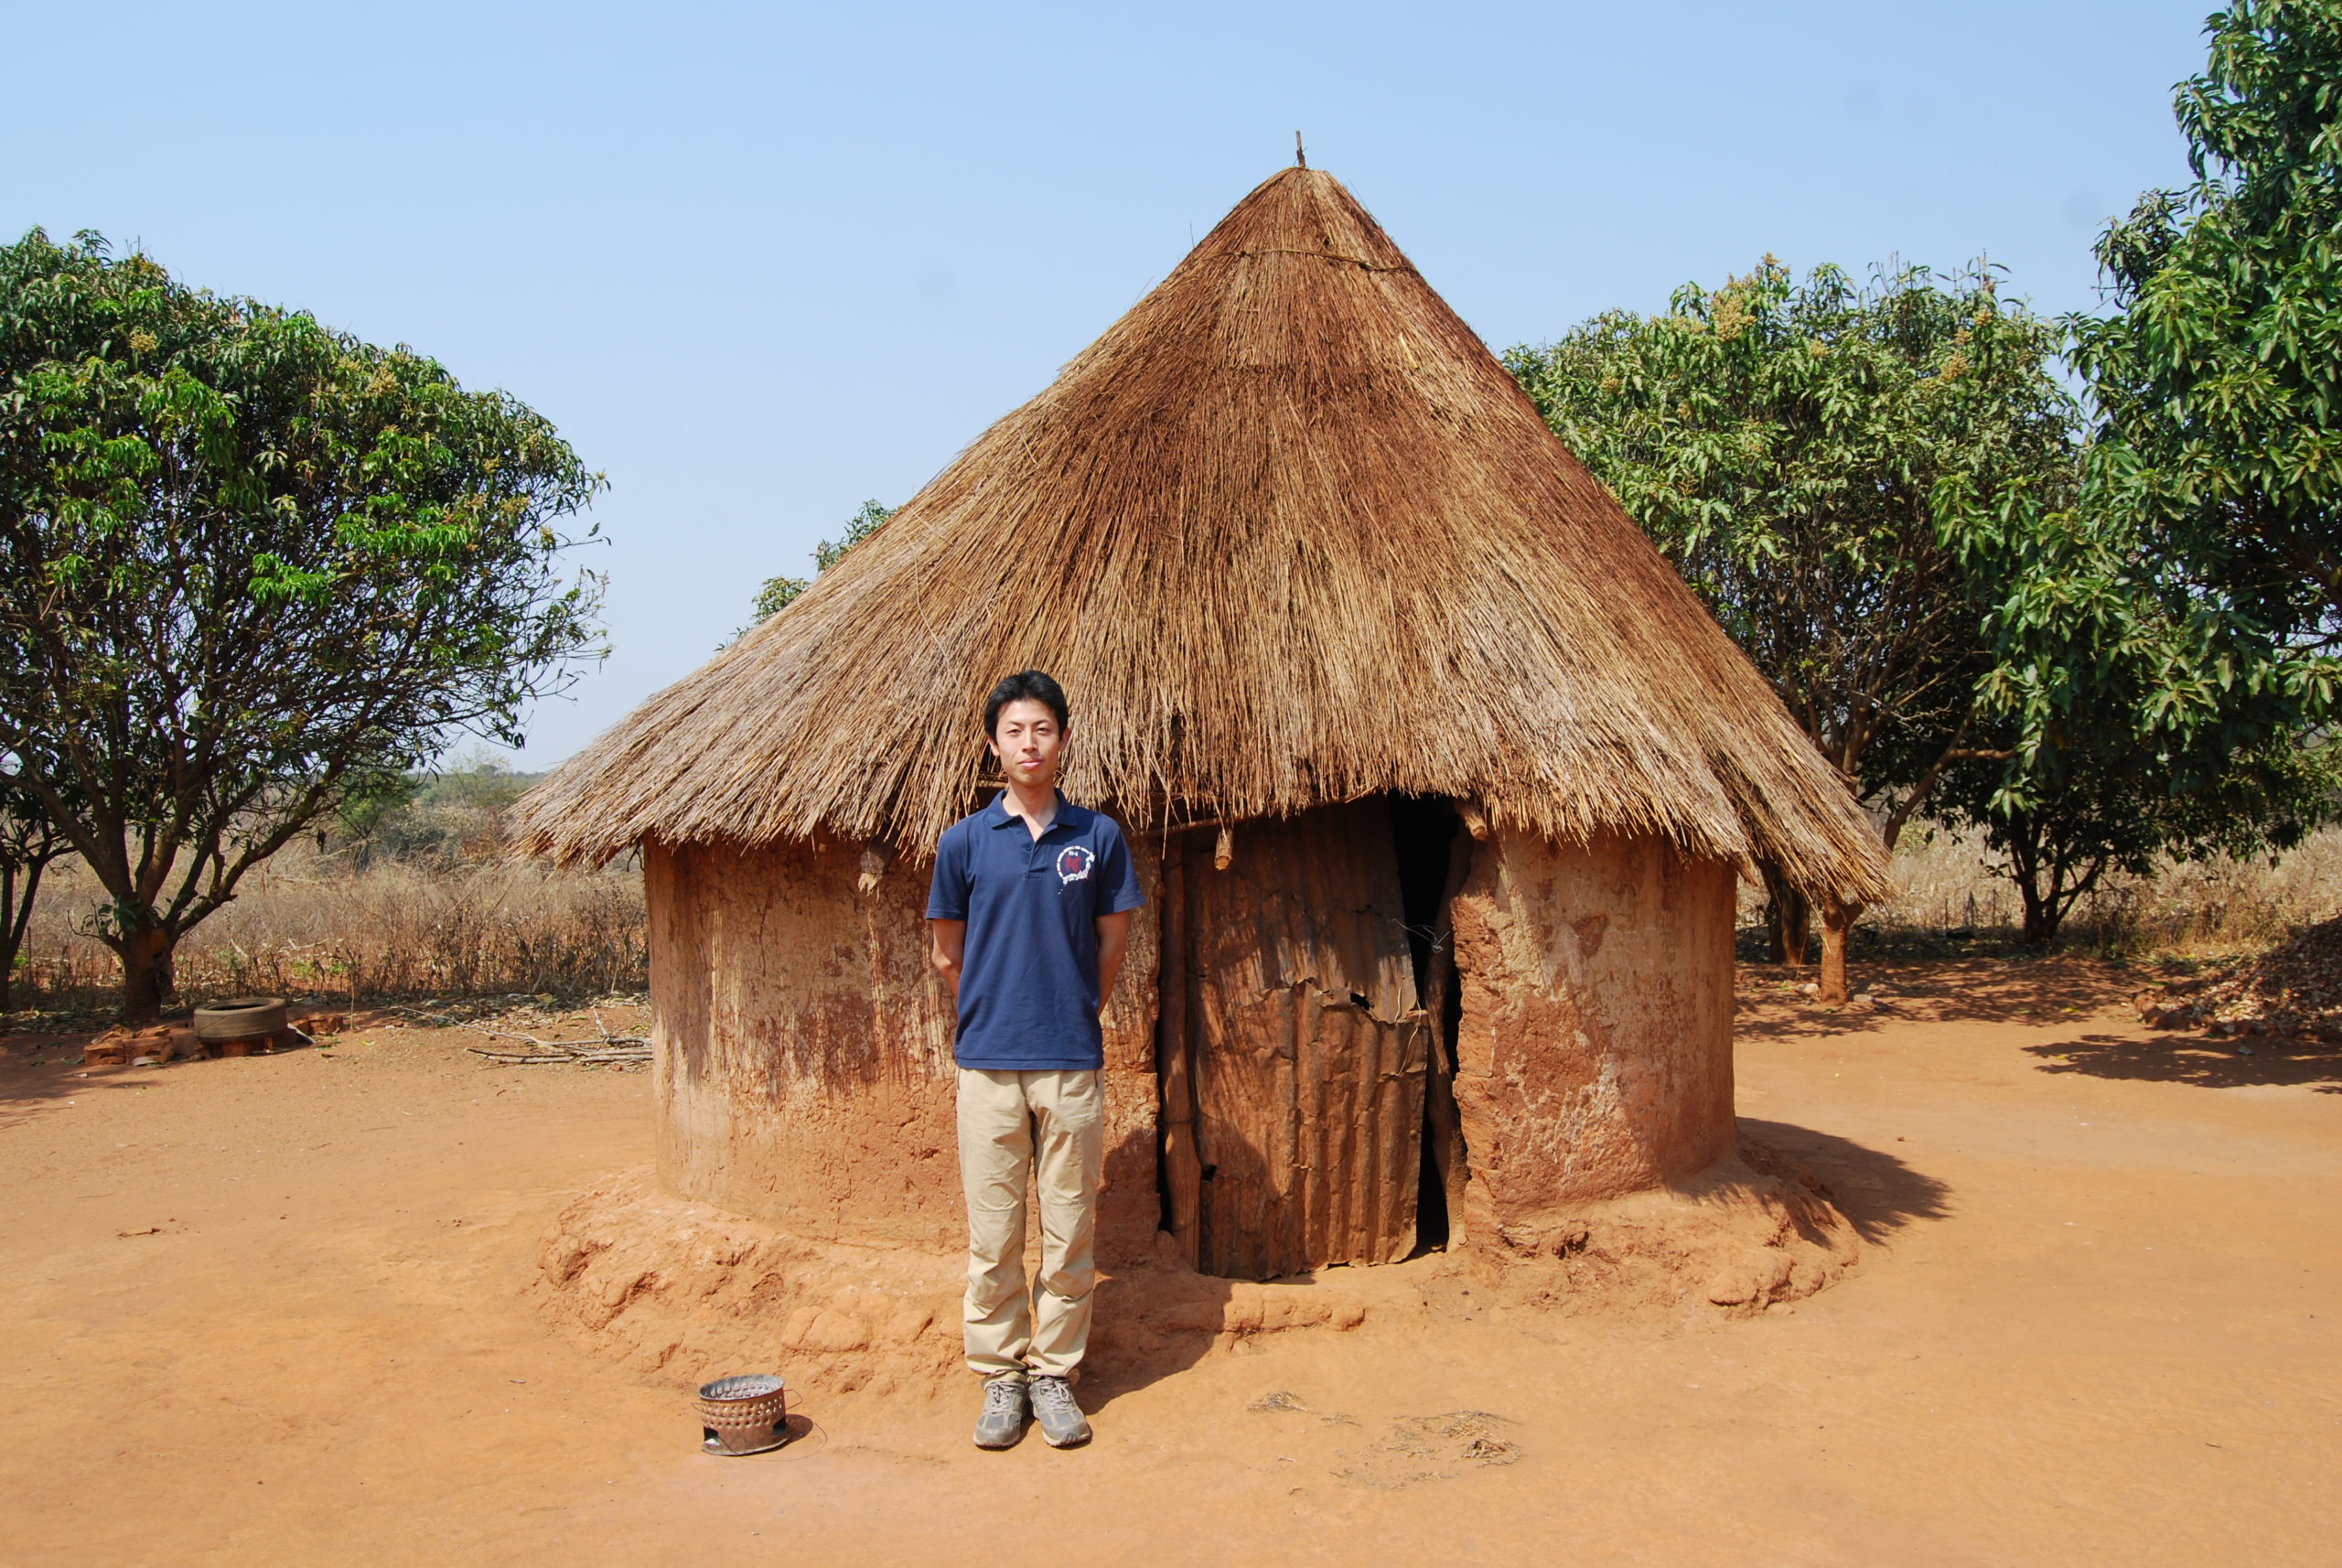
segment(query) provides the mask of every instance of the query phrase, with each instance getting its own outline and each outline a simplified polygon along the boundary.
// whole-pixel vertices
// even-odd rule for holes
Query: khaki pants
[[[1084,1356],[1093,1305],[1095,1205],[1102,1163],[1102,1093],[1096,1070],[989,1071],[964,1068],[958,1070],[957,1121],[961,1165],[970,1226],[969,1281],[963,1309],[965,1359],[980,1374],[1069,1376]],[[1027,1176],[1034,1176],[1040,1209],[1041,1263],[1037,1293],[1028,1294],[1024,1267]]]

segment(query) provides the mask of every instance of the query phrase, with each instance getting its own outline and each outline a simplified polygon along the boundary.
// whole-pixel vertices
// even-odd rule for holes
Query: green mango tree
[[[2149,191],[2096,247],[2115,310],[2069,317],[2075,361],[2100,415],[2090,454],[2087,507],[2110,516],[2122,531],[2122,547],[2175,557],[2222,612],[2271,634],[2284,650],[2330,647],[2342,634],[2342,0],[2246,0],[2210,18],[2208,70],[2178,87],[2175,104],[2195,179],[2186,189]],[[2326,677],[2323,666],[2303,665],[2282,672],[2294,679]],[[2177,691],[2170,698],[2184,710],[2206,705]]]
[[[564,526],[602,487],[545,419],[503,393],[466,391],[442,365],[405,347],[379,348],[293,311],[188,286],[145,254],[116,255],[92,234],[60,245],[38,230],[0,252],[0,770],[94,872],[108,898],[95,927],[122,960],[125,1018],[152,1020],[170,994],[173,948],[232,897],[242,875],[349,798],[433,756],[463,730],[517,745],[528,703],[567,682],[595,646],[599,580],[564,565],[576,535]]]
[[[2333,814],[2336,767],[2323,736],[2342,677],[2333,654],[2342,633],[2342,5],[2334,0],[2242,3],[2210,17],[2208,70],[2180,85],[2175,101],[2196,181],[2186,189],[2151,191],[2097,243],[2111,311],[2068,316],[2060,324],[2084,386],[2089,427],[2072,482],[1980,487],[1961,472],[1945,476],[1935,499],[1947,542],[1971,568],[1997,574],[2002,585],[1984,623],[1993,657],[1979,701],[2009,758],[1962,779],[1958,814],[1983,827],[2025,900],[2027,939],[2041,940],[2107,867],[2143,870],[2158,856],[2277,851]]]
[[[1938,525],[1935,495],[1950,480],[1974,496],[2051,495],[2071,481],[2077,409],[2056,372],[2056,328],[2004,296],[1986,267],[1940,276],[1918,266],[1880,270],[1867,285],[1828,265],[1800,280],[1772,258],[1714,291],[1687,285],[1662,315],[1604,314],[1548,346],[1511,349],[1506,362],[1552,427],[1673,562],[1874,815],[1889,849],[1954,766],[2003,755],[1980,726],[1979,683],[1994,664],[1985,618],[2004,591],[2004,554],[1957,549]],[[1806,962],[1810,925],[1800,891],[1768,868],[1778,959]],[[1860,908],[1822,900],[1822,993],[1843,999],[1846,933]]]

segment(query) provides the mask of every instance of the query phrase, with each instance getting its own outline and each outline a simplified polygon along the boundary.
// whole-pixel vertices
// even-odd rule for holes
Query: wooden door
[[[1183,1041],[1186,1059],[1165,1062],[1166,1157],[1176,1218],[1184,1207],[1193,1218],[1192,1256],[1205,1273],[1262,1280],[1332,1264],[1402,1260],[1414,1247],[1428,1031],[1417,1002],[1388,807],[1371,800],[1235,829],[1230,866],[1215,868],[1212,832],[1186,833],[1165,916],[1179,928],[1166,946],[1166,987],[1184,982],[1183,994],[1165,996],[1166,1056]],[[1193,1194],[1182,1204],[1183,1170]]]

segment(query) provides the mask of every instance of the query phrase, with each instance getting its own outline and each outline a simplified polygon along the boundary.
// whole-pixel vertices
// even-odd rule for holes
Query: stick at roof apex
[[[1305,154],[1301,131],[1296,130],[1295,134],[1296,166],[1303,168],[1307,168]]]

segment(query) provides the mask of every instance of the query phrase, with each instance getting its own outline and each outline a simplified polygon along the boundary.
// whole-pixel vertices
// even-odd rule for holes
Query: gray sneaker
[[[1075,1400],[1068,1380],[1060,1377],[1037,1376],[1030,1379],[1030,1400],[1035,1416],[1049,1446],[1060,1448],[1079,1445],[1090,1440],[1091,1433],[1085,1417]]]
[[[981,1448],[996,1450],[1013,1447],[1022,1436],[1027,1415],[1027,1392],[1026,1378],[1011,1373],[993,1377],[985,1383],[984,1401],[974,1430],[974,1444]]]

